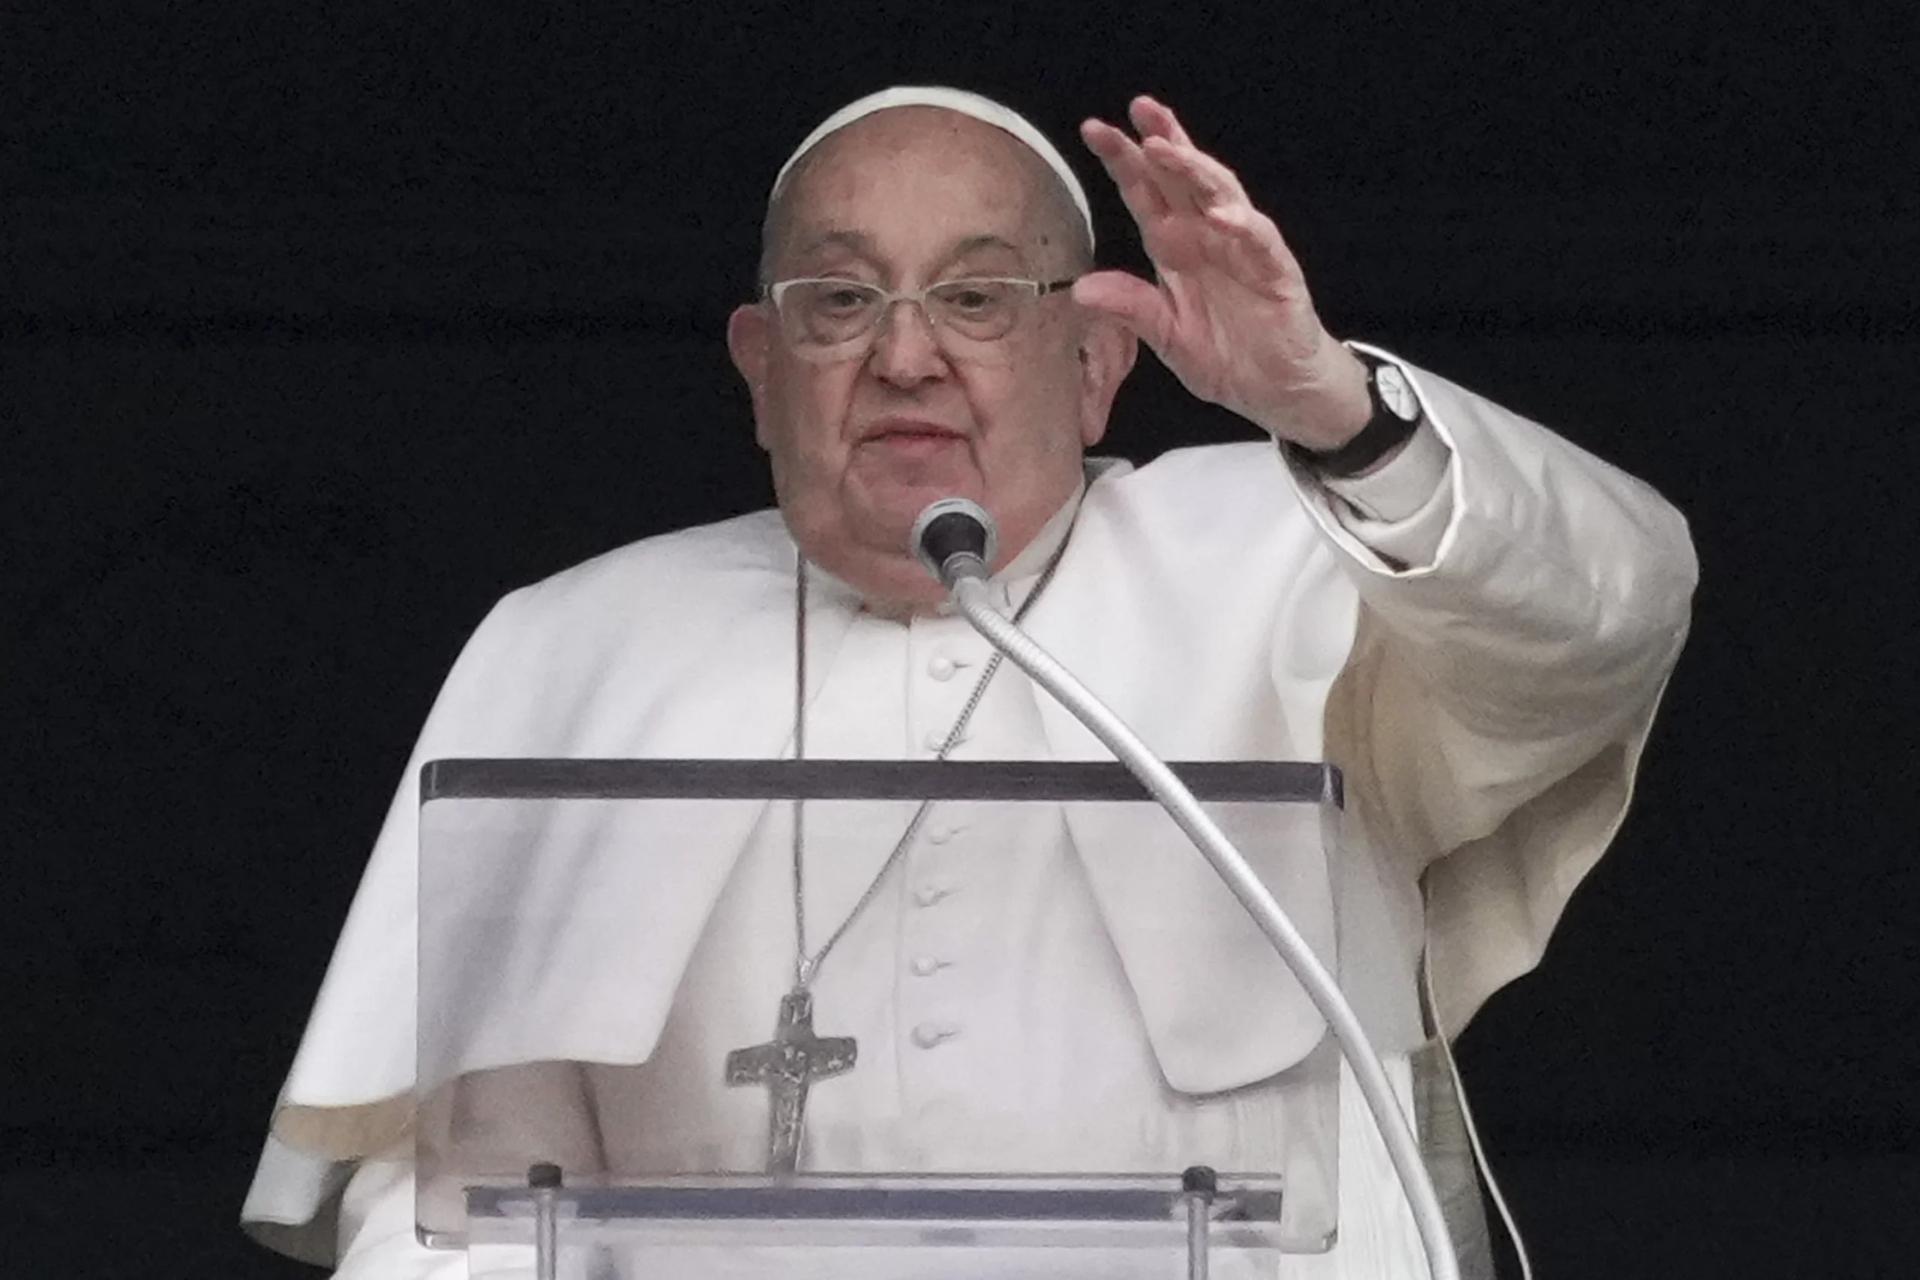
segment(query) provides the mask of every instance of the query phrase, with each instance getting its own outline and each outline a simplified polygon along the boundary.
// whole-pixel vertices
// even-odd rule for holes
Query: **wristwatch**
[[[1372,413],[1361,431],[1335,450],[1320,452],[1288,442],[1286,449],[1297,462],[1324,477],[1339,478],[1351,477],[1367,469],[1414,434],[1422,418],[1421,405],[1406,375],[1395,365],[1355,351],[1368,370],[1367,387]]]

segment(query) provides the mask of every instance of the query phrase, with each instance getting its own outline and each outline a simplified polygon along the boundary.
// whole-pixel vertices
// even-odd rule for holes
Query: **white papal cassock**
[[[1366,933],[1340,944],[1374,980],[1362,1010],[1406,1088],[1406,1057],[1421,1037],[1413,980],[1425,944],[1444,1026],[1457,1031],[1491,991],[1535,964],[1562,906],[1617,827],[1659,693],[1684,636],[1695,567],[1682,519],[1644,486],[1533,425],[1430,375],[1409,369],[1433,427],[1402,460],[1341,498],[1288,470],[1270,445],[1182,450],[1138,471],[1105,468],[998,584],[1021,599],[1051,547],[1066,539],[1055,578],[1028,618],[1032,631],[1169,759],[1330,759],[1346,771],[1353,864],[1338,871]],[[827,962],[815,987],[820,1030],[860,1037],[861,1066],[816,1088],[809,1112],[809,1158],[848,1168],[903,1148],[960,1152],[978,1133],[1017,1131],[1023,1109],[1055,1135],[1083,1126],[1091,1143],[1113,1139],[1113,1114],[1135,1115],[1137,1140],[1179,1151],[1198,1132],[1256,1162],[1263,1136],[1258,1084],[1299,1061],[1300,1047],[1258,1011],[1298,1004],[1298,990],[1193,856],[1084,860],[1055,809],[1023,805],[1019,815],[939,811]],[[775,513],[764,513],[627,547],[506,598],[473,638],[436,705],[368,869],[277,1112],[244,1217],[270,1244],[319,1261],[339,1258],[345,1276],[424,1275],[463,1264],[414,1245],[407,1138],[411,1123],[417,765],[446,756],[760,757],[790,749],[793,547]],[[719,1086],[724,1051],[763,1039],[791,963],[792,924],[783,827],[764,819],[724,856],[659,869],[681,922],[638,937],[617,994],[582,1007],[576,1041],[551,1054],[641,1068],[579,1071],[551,1083],[558,1110],[589,1095],[630,1168],[679,1155],[725,1165],[697,1145],[718,1129],[760,1135],[765,1093]],[[930,758],[988,657],[965,623],[949,615],[895,623],[866,613],[844,587],[815,578],[809,755]],[[1363,1109],[1343,1105],[1340,1242],[1328,1256],[1289,1263],[1302,1276],[1423,1275],[1416,1236]],[[990,686],[956,758],[1102,758],[1092,738],[1009,668]],[[810,829],[808,914],[815,941],[843,917],[888,852],[888,839]],[[807,1260],[732,1254],[657,1260],[674,1274],[789,1273]],[[996,1274],[1061,1274],[1057,1259],[1006,1263]],[[1034,992],[1073,991],[1074,1016],[1063,1020]],[[1098,1090],[1072,1067],[1099,1054]],[[818,1273],[849,1275],[844,1255]]]

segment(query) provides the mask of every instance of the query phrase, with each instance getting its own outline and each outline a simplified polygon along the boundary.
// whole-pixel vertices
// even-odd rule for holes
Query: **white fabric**
[[[1394,457],[1367,475],[1324,479],[1324,487],[1341,497],[1364,521],[1388,523],[1402,522],[1431,506],[1450,510],[1445,478],[1451,454],[1434,429],[1423,421]],[[1437,535],[1444,527],[1444,520],[1434,529],[1435,539],[1418,550],[1409,548],[1411,559],[1429,561],[1437,544]],[[1343,520],[1350,530],[1371,543],[1367,533],[1355,529],[1351,520]]]
[[[935,86],[895,86],[863,97],[837,110],[808,134],[780,168],[769,194],[769,204],[777,198],[791,169],[824,138],[869,115],[888,109],[918,106],[936,107],[965,115],[1001,129],[1032,150],[1058,178],[1072,200],[1083,221],[1089,249],[1095,244],[1090,206],[1083,187],[1062,154],[1036,127],[1011,109],[971,91]]]
[[[1166,1090],[1139,1034],[1129,991],[1055,806],[936,806],[910,852],[831,954],[815,983],[817,1028],[859,1039],[860,1067],[812,1091],[803,1167],[814,1169],[1173,1169],[1201,1161],[1225,1169],[1280,1169],[1299,1142],[1271,1090],[1193,1098]],[[791,981],[789,829],[784,805],[768,811],[703,932],[656,1050],[644,1068],[547,1069],[510,1090],[514,1136],[541,1135],[499,1164],[519,1168],[539,1155],[591,1174],[594,1160],[624,1172],[757,1167],[764,1151],[764,1090],[727,1088],[714,1068],[730,1050],[768,1034],[773,1000]],[[992,651],[963,620],[951,614],[895,623],[863,613],[849,590],[829,579],[811,591],[811,611],[842,613],[847,633],[809,702],[809,756],[824,759],[929,759],[969,695]],[[836,1280],[977,1275],[1120,1280],[1163,1276],[1169,1255],[1160,1250],[831,1249],[653,1246],[634,1258],[631,1274]],[[1353,1274],[1406,1276],[1423,1263],[1414,1227],[1358,1100],[1348,1099],[1343,1177],[1347,1244],[1340,1256],[1297,1259],[1282,1274],[1304,1280]],[[343,1280],[458,1271],[412,1241],[414,1185],[402,1161],[368,1164],[350,1193]],[[810,807],[806,894],[814,946],[845,917],[888,853],[891,833],[877,834],[832,805]],[[1016,668],[997,675],[952,759],[1044,758],[1046,745],[1034,688]],[[995,586],[1008,613],[1030,592],[1066,521],[1057,516]],[[1221,1252],[1216,1275],[1273,1276],[1277,1258]],[[1321,1186],[1290,1176],[1289,1215],[1319,1214]],[[506,1249],[488,1274],[528,1275],[530,1255]],[[591,1132],[595,1141],[556,1151],[552,1134]],[[1392,1075],[1410,1112],[1405,1059],[1395,1058]]]
[[[420,1033],[416,1086],[421,1093],[467,1073],[538,1060],[636,1061],[655,1053],[653,1019],[640,1028],[625,1011],[633,997],[616,983],[584,992],[552,981],[556,973],[652,973],[659,960],[655,937],[685,910],[671,877],[707,883],[726,877],[754,833],[777,829],[782,817],[750,804],[674,806],[532,805],[442,801],[421,810],[422,894],[432,906],[419,925],[422,1002],[440,1012]],[[1336,942],[1335,896],[1317,808],[1301,804],[1251,820],[1220,814],[1309,941],[1330,963]],[[1157,863],[1186,855],[1184,843],[1157,809],[1069,807],[1063,836],[1090,861],[1095,880],[1140,879]],[[809,628],[832,639],[831,657],[814,669],[814,689],[844,687],[846,670],[901,671],[888,646],[937,622],[950,631],[970,630],[954,616],[903,624],[874,619],[843,598],[838,607],[813,610]],[[1264,1007],[1263,1069],[1240,1080],[1222,1077],[1221,1089],[1285,1070],[1316,1046],[1325,1032],[1321,1018],[1289,978]],[[964,701],[965,690],[943,688],[946,715],[914,708],[905,738],[897,715],[881,720],[886,758],[905,750],[930,755]],[[1128,948],[1130,962],[1152,974],[1181,934],[1218,929],[1198,914],[1190,921],[1133,920],[1129,926],[1144,943]],[[1163,1043],[1179,1043],[1178,1024],[1193,1004],[1162,991],[1155,1015]],[[1368,921],[1357,932],[1378,937],[1394,929],[1380,904],[1363,891],[1352,908]],[[835,823],[886,821],[870,810],[821,808],[814,818],[840,840]],[[1061,1022],[1058,1031],[1087,1043],[1106,1043],[1112,1027]],[[863,859],[881,859],[892,836],[878,829],[865,837]],[[863,702],[898,709],[900,689],[883,689]],[[1418,1031],[1409,1024],[1375,1033],[1408,1042]],[[1011,758],[1046,756],[1044,735]],[[716,926],[695,921],[690,928],[706,946]],[[1105,905],[1127,909],[1110,888],[1099,895]],[[1219,888],[1212,908],[1232,909]],[[1386,966],[1398,978],[1405,965]]]
[[[1367,993],[1374,1026],[1414,1027],[1411,975],[1422,932],[1417,878],[1425,868],[1431,894],[1426,924],[1444,1024],[1458,1029],[1488,993],[1536,963],[1554,919],[1617,825],[1660,686],[1683,638],[1694,567],[1682,520],[1646,488],[1540,429],[1430,375],[1409,371],[1450,458],[1432,555],[1381,554],[1353,534],[1347,504],[1310,485],[1289,488],[1276,450],[1265,444],[1178,451],[1135,473],[1103,475],[1090,485],[1056,580],[1029,620],[1034,633],[1170,758],[1330,758],[1344,768],[1359,847],[1338,870],[1378,911],[1371,935],[1342,940],[1369,972],[1401,974],[1400,990]],[[792,548],[776,515],[766,513],[630,546],[507,598],[474,637],[437,704],[378,844],[282,1098],[246,1216],[289,1225],[326,1212],[313,1165],[385,1151],[406,1130],[412,1063],[414,777],[421,761],[450,755],[769,756],[787,743]],[[1264,1080],[1299,1054],[1284,1025],[1245,1015],[1286,1005],[1292,981],[1183,847],[1085,865],[1089,889],[1165,1080],[1196,1093]],[[645,975],[591,1015],[612,1062],[643,1062],[654,1049],[708,914],[734,864],[721,858],[717,869],[659,868],[672,905],[647,932]],[[1048,755],[1099,759],[1098,745],[1051,704],[1039,708]],[[823,616],[812,649],[830,665],[847,627]],[[1109,833],[1072,831],[1077,848],[1106,848]]]
[[[860,1061],[851,1073],[813,1086],[801,1167],[825,1171],[1172,1171],[1199,1162],[1230,1170],[1283,1170],[1289,1177],[1288,1224],[1331,1223],[1330,1191],[1308,1167],[1333,1148],[1311,1107],[1289,1109],[1283,1087],[1195,1097],[1167,1090],[1139,1030],[1132,997],[1057,805],[936,805],[911,851],[826,960],[814,985],[817,1029],[858,1038]],[[791,984],[790,811],[770,807],[703,931],[656,1049],[644,1068],[585,1068],[571,1088],[512,1093],[515,1129],[526,1127],[530,1100],[541,1097],[559,1118],[575,1111],[601,1117],[596,1146],[565,1154],[624,1172],[760,1169],[765,1156],[766,1090],[725,1086],[717,1069],[729,1050],[767,1038],[777,997]],[[991,652],[960,617],[921,617],[903,625],[862,613],[847,601],[848,631],[811,704],[809,754],[817,758],[931,758]],[[807,902],[813,945],[844,919],[885,858],[910,804],[877,825],[865,806],[808,806]],[[962,1258],[866,1248],[853,1255],[817,1250],[749,1260],[718,1250],[674,1252],[697,1275],[892,1277],[925,1269],[951,1276]],[[1047,744],[1032,686],[1016,669],[999,673],[953,759],[1043,758]],[[1390,1179],[1354,1209],[1369,1224],[1397,1205]],[[1122,1260],[1102,1254],[1100,1271],[1076,1270],[1073,1255],[1050,1261],[1051,1274],[1109,1274]],[[1019,1265],[1018,1251],[996,1254],[998,1266]],[[523,1168],[535,1151],[493,1165]],[[1011,584],[1017,599],[1034,585],[1031,578]],[[1165,1255],[1147,1256],[1148,1273],[1160,1271]],[[547,1132],[576,1129],[561,1118]]]

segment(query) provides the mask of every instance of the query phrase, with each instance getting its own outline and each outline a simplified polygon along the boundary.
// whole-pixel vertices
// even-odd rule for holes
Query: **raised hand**
[[[1091,118],[1081,126],[1082,138],[1103,164],[1137,223],[1158,279],[1154,284],[1122,271],[1092,272],[1077,282],[1072,293],[1079,304],[1115,317],[1139,335],[1193,394],[1248,418],[1276,436],[1317,451],[1337,448],[1360,430],[1370,414],[1365,368],[1320,324],[1301,270],[1274,222],[1254,206],[1234,172],[1195,146],[1171,109],[1144,95],[1132,101],[1129,114],[1138,138]]]

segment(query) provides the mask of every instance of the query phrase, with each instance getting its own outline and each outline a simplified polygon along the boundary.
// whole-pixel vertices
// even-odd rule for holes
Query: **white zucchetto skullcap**
[[[981,121],[1006,132],[1034,152],[1062,183],[1082,218],[1090,249],[1095,241],[1089,204],[1082,186],[1060,152],[1033,124],[1011,109],[973,92],[938,86],[895,86],[867,95],[837,110],[810,132],[780,168],[769,195],[769,204],[777,197],[786,178],[799,160],[827,137],[861,118],[882,111],[901,107],[928,106],[952,111]]]

